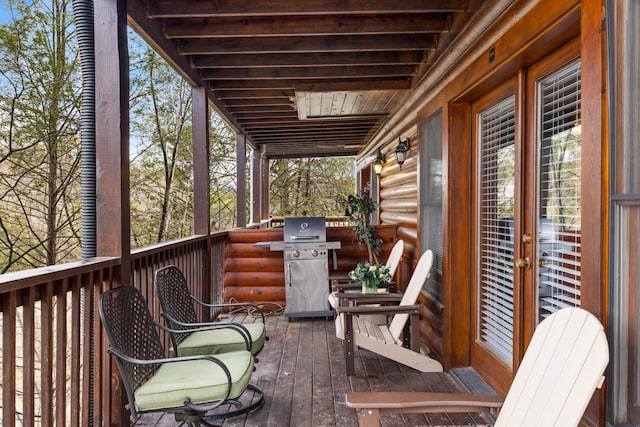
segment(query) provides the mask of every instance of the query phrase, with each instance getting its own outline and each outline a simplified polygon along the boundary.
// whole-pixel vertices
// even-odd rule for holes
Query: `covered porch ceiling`
[[[483,4],[485,0],[277,0],[267,1],[245,0],[128,0],[129,24],[192,84],[210,89],[210,97],[219,113],[239,132],[245,134],[249,143],[270,158],[348,156],[360,153],[389,116],[394,112]]]

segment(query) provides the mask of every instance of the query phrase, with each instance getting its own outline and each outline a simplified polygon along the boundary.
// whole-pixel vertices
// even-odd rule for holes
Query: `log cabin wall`
[[[284,271],[283,255],[281,251],[271,251],[269,247],[255,245],[260,242],[283,241],[283,228],[270,228],[268,229],[242,229],[229,231],[225,248],[223,301],[228,302],[232,300],[254,302],[258,304],[267,304],[266,308],[271,309],[277,305],[285,306]],[[358,244],[352,227],[339,226],[341,227],[327,227],[327,241],[341,241],[341,249],[336,251],[337,266],[334,270],[332,257],[329,257],[329,274],[346,274],[359,262],[368,261],[367,247]],[[383,241],[380,262],[385,262],[398,236],[396,225],[375,226]]]
[[[380,150],[385,158],[383,170],[378,180],[379,190],[379,217],[382,225],[396,225],[398,229],[398,238],[405,240],[405,252],[398,269],[398,284],[400,289],[404,289],[422,252],[429,248],[419,248],[419,184],[419,135],[416,126],[412,125],[399,132],[398,137],[402,139],[410,138],[410,149],[402,166],[398,165],[395,158],[394,151],[398,143],[397,138]],[[440,295],[442,286],[440,278],[432,274],[426,287],[435,288],[435,293],[423,292],[418,300],[422,304],[420,329],[423,339],[432,351],[440,357],[444,355],[443,336],[443,306],[441,302],[431,295]]]

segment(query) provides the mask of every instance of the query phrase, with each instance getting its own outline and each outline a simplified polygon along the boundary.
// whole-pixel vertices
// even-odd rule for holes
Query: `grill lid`
[[[286,217],[284,220],[284,242],[326,242],[326,222],[324,217]]]

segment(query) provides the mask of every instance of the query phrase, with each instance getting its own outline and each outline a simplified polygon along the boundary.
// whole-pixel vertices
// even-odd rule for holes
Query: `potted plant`
[[[378,287],[387,287],[391,280],[390,270],[387,266],[378,264],[371,264],[367,262],[363,263],[358,263],[355,269],[349,272],[349,279],[362,284],[362,293],[374,293],[378,292]]]
[[[349,206],[348,213],[349,218],[354,224],[354,230],[360,244],[365,244],[368,251],[369,264],[378,264],[377,255],[381,252],[382,240],[371,224],[370,218],[372,213],[376,211],[377,207],[377,203],[372,200],[368,192],[364,192],[358,195],[348,195],[348,202]]]

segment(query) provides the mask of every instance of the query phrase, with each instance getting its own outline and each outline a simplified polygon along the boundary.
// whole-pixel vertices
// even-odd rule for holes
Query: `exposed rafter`
[[[129,0],[130,24],[193,84],[206,86],[217,110],[268,157],[291,157],[355,155],[365,146],[391,113],[399,108],[413,86],[429,69],[467,21],[485,1],[481,0],[323,0],[276,0],[265,2],[250,0]]]

